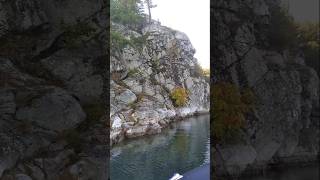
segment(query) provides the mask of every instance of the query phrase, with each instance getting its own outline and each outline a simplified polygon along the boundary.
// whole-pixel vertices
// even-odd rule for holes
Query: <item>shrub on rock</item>
[[[238,131],[245,126],[245,116],[251,109],[254,102],[254,96],[251,90],[246,89],[241,93],[237,86],[231,83],[221,82],[214,85],[213,88],[211,97],[213,101],[213,115],[212,131],[215,138],[219,141],[227,140],[233,138]]]
[[[181,107],[186,105],[188,101],[188,94],[187,90],[181,87],[178,87],[174,89],[173,90],[170,94],[170,97],[174,103],[175,106],[177,107]]]

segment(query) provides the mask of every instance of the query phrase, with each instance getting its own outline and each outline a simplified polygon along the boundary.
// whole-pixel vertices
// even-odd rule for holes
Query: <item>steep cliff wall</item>
[[[5,0],[0,2],[0,118],[0,179],[107,179],[107,155],[106,146],[108,137],[104,120],[100,119],[104,112],[103,105],[97,100],[101,99],[103,83],[102,74],[102,68],[106,58],[105,50],[107,18],[104,14],[106,8],[101,0],[66,0],[62,1],[50,0]]]
[[[179,117],[183,117],[197,113],[205,112],[209,112],[209,86],[202,74],[197,64],[197,60],[193,57],[195,51],[188,38],[184,33],[162,26],[156,21],[151,24],[146,24],[141,28],[140,32],[131,30],[118,24],[113,23],[112,28],[115,32],[120,33],[125,39],[142,38],[145,40],[135,46],[126,45],[118,54],[116,49],[112,51],[110,67],[111,71],[111,108],[110,115],[112,128],[110,134],[112,144],[120,141],[125,137],[130,138],[149,134],[158,133],[172,121]],[[186,102],[182,103],[177,102],[173,95],[176,92],[178,96],[185,94]]]
[[[270,26],[270,10],[280,5],[276,0],[218,0],[213,2],[211,10],[213,23],[211,27],[213,31],[211,43],[213,47],[211,54],[211,60],[214,65],[212,82],[226,81],[234,84],[241,89],[251,88],[256,97],[256,102],[254,110],[246,116],[246,127],[241,131],[241,140],[237,142],[217,144],[213,150],[213,164],[216,174],[238,174],[246,170],[273,163],[300,161],[308,161],[308,158],[315,159],[319,152],[319,99],[319,78],[314,70],[304,64],[304,59],[295,55],[289,54],[284,51],[270,51],[268,47],[266,32]]]

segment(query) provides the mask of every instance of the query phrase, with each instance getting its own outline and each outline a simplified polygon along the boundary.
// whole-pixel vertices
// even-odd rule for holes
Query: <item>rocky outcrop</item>
[[[110,88],[111,106],[110,114],[111,122],[111,130],[110,134],[111,144],[117,143],[125,138],[131,138],[151,134],[158,133],[171,122],[178,118],[209,111],[209,85],[202,76],[197,67],[197,61],[193,56],[195,51],[188,38],[184,33],[162,26],[156,22],[144,25],[140,31],[135,31],[125,27],[116,23],[112,23],[112,30],[119,33],[128,40],[135,38],[145,39],[144,41],[134,46],[127,45],[118,53],[114,52],[111,56],[110,68],[111,70],[111,90]],[[182,106],[176,106],[170,95],[177,88],[182,88],[188,92],[188,98],[187,103]]]
[[[267,48],[265,29],[269,28],[270,9],[279,5],[279,1],[266,0],[242,1],[238,0],[224,1],[214,1],[212,9],[213,19],[211,25],[213,29],[212,40],[213,50],[211,56],[211,60],[216,68],[213,69],[213,82],[226,81],[236,84],[240,88],[251,88],[256,97],[256,103],[253,112],[249,113],[246,119],[246,127],[242,133],[240,142],[227,144],[220,144],[213,148],[213,164],[216,174],[225,175],[238,175],[255,167],[266,167],[272,163],[299,161],[303,162],[311,159],[315,160],[319,152],[319,116],[315,117],[319,109],[319,78],[313,68],[305,65],[302,58],[285,52],[273,51]]]
[[[101,0],[68,0],[60,1],[50,0],[46,1],[38,0],[13,0],[0,2],[0,136],[0,179],[35,179],[39,180],[46,179],[107,179],[108,175],[107,168],[107,134],[106,125],[107,119],[102,117],[104,110],[100,102],[102,95],[103,82],[102,73],[106,56],[105,51],[106,26],[107,22],[104,13],[107,9]]]

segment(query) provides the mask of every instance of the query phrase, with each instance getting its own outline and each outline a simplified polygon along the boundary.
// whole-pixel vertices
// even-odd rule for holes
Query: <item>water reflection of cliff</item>
[[[183,173],[201,165],[209,160],[209,154],[210,150],[209,139],[210,128],[209,115],[195,117],[178,123],[172,124],[170,128],[165,130],[160,134],[126,141],[114,147],[111,151],[111,176],[118,177],[114,179],[120,179],[126,175],[135,176],[130,179],[165,179],[171,176],[176,172]]]

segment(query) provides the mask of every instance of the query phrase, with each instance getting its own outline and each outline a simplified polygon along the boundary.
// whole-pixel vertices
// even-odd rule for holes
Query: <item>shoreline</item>
[[[146,128],[144,132],[139,132],[135,134],[135,135],[131,137],[126,134],[126,132],[121,132],[121,134],[117,134],[117,136],[120,138],[115,141],[111,137],[111,133],[110,136],[110,144],[111,148],[116,145],[123,141],[133,139],[149,136],[162,133],[162,129],[163,130],[168,128],[170,124],[182,121],[186,118],[195,117],[203,115],[210,115],[210,110],[208,109],[206,110],[200,110],[202,111],[197,110],[193,112],[184,114],[182,113],[176,113],[175,116],[174,116],[167,118],[160,119],[157,123],[161,124],[159,128],[158,125],[156,129],[152,129],[152,126],[154,125],[148,125],[147,130]],[[167,123],[160,123],[158,122],[163,121]],[[131,129],[126,130],[125,128],[124,131],[128,131]],[[141,127],[142,126],[138,126],[137,128]]]
[[[174,173],[184,174],[207,163],[210,152],[208,146],[210,134],[209,129],[209,115],[199,115],[201,116],[187,118],[173,123],[167,128],[163,129],[162,133],[151,136],[147,136],[134,139],[128,139],[114,146],[110,151],[110,155],[111,179],[127,179],[127,177],[131,177],[134,179],[152,179],[159,180],[168,179],[174,175]],[[149,164],[149,167],[144,165]]]

